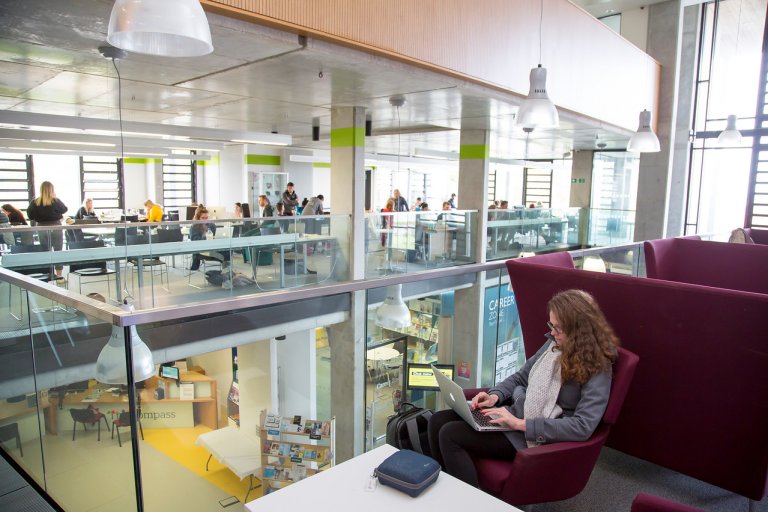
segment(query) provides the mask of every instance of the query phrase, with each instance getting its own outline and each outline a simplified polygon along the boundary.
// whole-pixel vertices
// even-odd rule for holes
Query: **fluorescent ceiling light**
[[[138,134],[155,138],[168,138],[173,137],[175,141],[181,137],[195,140],[224,142],[239,141],[250,143],[281,145],[292,145],[292,139],[290,135],[238,130],[225,130],[202,127],[127,121],[123,121],[123,133]],[[3,125],[26,125],[40,127],[68,128],[74,130],[97,130],[108,131],[120,134],[119,120],[93,118],[12,111],[3,111]]]
[[[290,144],[290,142],[282,141],[258,140],[240,139],[230,139],[231,142],[249,144],[273,145],[278,146],[286,146]]]
[[[46,143],[71,145],[94,146],[111,147],[115,147],[115,144],[107,143],[90,142],[74,141],[50,140],[42,140],[32,139],[29,141],[37,143]]]
[[[459,154],[454,152],[444,151],[431,150],[423,148],[416,148],[414,152],[414,156],[423,158],[427,158],[447,160],[459,160]]]
[[[326,157],[317,156],[311,155],[306,155],[291,154],[289,157],[289,161],[295,162],[310,163],[330,163],[330,156]]]

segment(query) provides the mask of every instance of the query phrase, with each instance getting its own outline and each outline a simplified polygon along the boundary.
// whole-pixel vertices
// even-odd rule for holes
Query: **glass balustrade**
[[[580,225],[584,211],[577,208],[560,209],[556,208],[503,209],[492,209],[488,211],[487,234],[488,241],[486,252],[488,261],[513,258],[522,254],[561,251],[581,247],[583,238],[580,234]]]
[[[9,229],[2,250],[0,264],[4,267],[83,294],[95,294],[118,303],[129,297],[139,310],[261,292],[311,286],[348,279],[350,217],[343,215],[316,216],[278,217],[266,219],[226,219],[153,223],[93,223],[41,228],[21,227]]]
[[[466,210],[449,210],[445,211],[410,212],[391,212],[369,213],[365,215],[366,225],[365,250],[366,256],[366,278],[400,273],[411,273],[425,270],[476,262],[475,247],[477,224],[477,212]]]

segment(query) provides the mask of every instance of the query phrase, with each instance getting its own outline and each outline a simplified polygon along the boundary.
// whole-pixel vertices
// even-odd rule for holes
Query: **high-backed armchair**
[[[631,512],[703,512],[702,509],[692,507],[656,496],[644,493],[639,493],[632,502]]]
[[[582,491],[588,480],[612,425],[618,417],[639,360],[638,356],[619,347],[619,356],[614,364],[612,385],[607,407],[600,424],[588,440],[581,442],[564,442],[548,444],[519,450],[512,461],[480,458],[473,458],[477,471],[481,489],[512,505],[517,506],[568,499]],[[467,400],[486,388],[464,389]],[[552,479],[554,474],[567,475],[567,478]]]

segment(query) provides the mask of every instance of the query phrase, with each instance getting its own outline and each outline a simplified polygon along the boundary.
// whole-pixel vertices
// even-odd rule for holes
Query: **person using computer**
[[[217,260],[222,263],[222,268],[227,267],[231,256],[228,251],[221,252],[219,251],[210,251],[207,256],[196,252],[192,256],[192,262],[190,270],[195,271],[199,270],[200,262],[204,259],[210,259]],[[189,235],[190,240],[194,241],[199,240],[206,240],[209,229],[215,237],[216,225],[213,223],[198,222],[190,226]],[[209,220],[209,211],[201,204],[197,209],[193,220],[198,221],[205,221]]]
[[[471,400],[472,409],[481,408],[484,415],[491,417],[490,423],[507,427],[508,431],[478,432],[451,409],[436,412],[429,420],[428,431],[431,454],[448,473],[477,488],[479,479],[471,456],[509,460],[515,457],[517,450],[542,444],[569,441],[584,441],[590,437],[600,422],[607,405],[611,387],[612,365],[617,356],[618,339],[593,297],[583,290],[567,290],[556,294],[548,303],[549,318],[547,340],[539,351],[526,362],[522,369],[486,392],[480,392]]]
[[[78,210],[75,216],[75,219],[80,220],[87,218],[95,218],[96,214],[93,208],[93,200],[90,198],[86,198],[83,202],[82,206]]]
[[[146,222],[161,222],[163,215],[163,210],[161,206],[155,203],[149,199],[147,199],[144,204],[146,209]]]

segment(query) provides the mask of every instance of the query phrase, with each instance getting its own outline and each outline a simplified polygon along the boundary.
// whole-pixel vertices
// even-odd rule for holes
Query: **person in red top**
[[[382,215],[382,224],[381,226],[382,230],[388,230],[392,228],[393,224],[393,219],[392,215]],[[384,208],[380,211],[383,213],[391,213],[395,211],[395,203],[393,198],[389,198],[386,203]],[[382,247],[386,247],[387,241],[387,233],[382,231],[381,236],[381,243]]]

